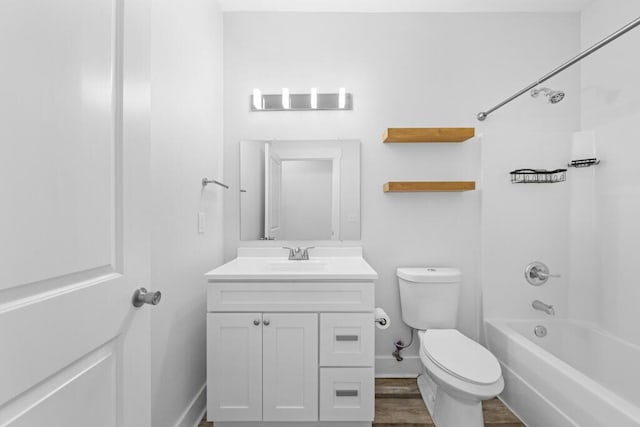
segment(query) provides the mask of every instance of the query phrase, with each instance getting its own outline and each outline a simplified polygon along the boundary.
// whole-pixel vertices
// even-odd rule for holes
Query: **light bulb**
[[[262,100],[262,95],[260,89],[254,88],[253,91],[253,97],[252,101],[254,109],[259,110],[263,109]]]
[[[346,105],[346,89],[344,88],[340,88],[339,91],[338,106],[340,109],[344,109]]]

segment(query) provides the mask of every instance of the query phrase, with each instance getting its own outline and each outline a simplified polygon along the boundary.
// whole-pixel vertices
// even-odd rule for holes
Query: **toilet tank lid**
[[[446,267],[406,267],[406,268],[397,268],[397,276],[408,281],[420,283],[448,283],[459,282],[461,278],[461,272],[459,269]]]

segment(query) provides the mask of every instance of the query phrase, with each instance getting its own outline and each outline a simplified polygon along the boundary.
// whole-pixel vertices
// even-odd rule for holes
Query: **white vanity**
[[[289,251],[279,248],[239,248],[237,258],[207,273],[207,418],[218,426],[336,426],[353,427],[370,426],[374,416],[374,281],[379,276],[362,257],[362,248],[352,248],[319,248],[310,250],[310,260],[288,260]]]

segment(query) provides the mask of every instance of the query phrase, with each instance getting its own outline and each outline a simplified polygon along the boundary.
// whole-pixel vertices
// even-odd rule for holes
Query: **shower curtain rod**
[[[582,52],[576,56],[518,92],[490,109],[477,114],[477,119],[480,121],[484,121],[489,114],[505,105],[521,95],[566,69],[607,44],[616,39],[637,26],[640,25],[640,16],[633,21],[618,30],[599,42]]]

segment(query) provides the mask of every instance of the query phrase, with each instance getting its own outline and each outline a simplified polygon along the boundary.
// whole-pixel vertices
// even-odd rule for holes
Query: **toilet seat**
[[[480,385],[490,385],[496,383],[501,377],[501,368],[495,356],[485,348],[476,342],[468,338],[455,329],[431,329],[419,332],[422,352],[436,365],[447,373],[465,382]]]

